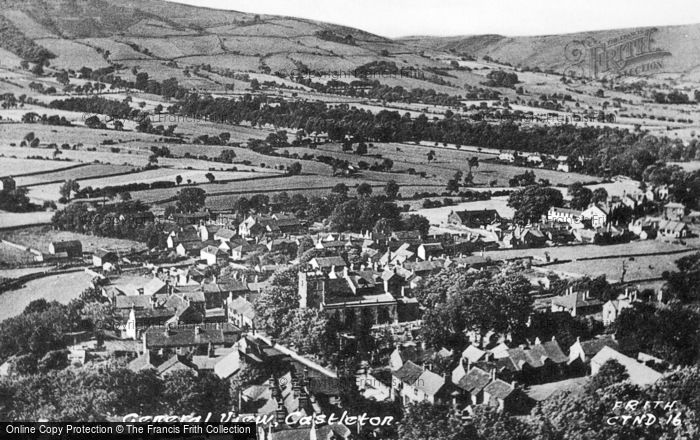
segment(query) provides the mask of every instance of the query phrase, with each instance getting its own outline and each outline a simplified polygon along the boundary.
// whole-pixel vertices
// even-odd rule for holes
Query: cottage
[[[200,259],[205,260],[208,266],[217,265],[221,266],[227,264],[228,260],[228,254],[222,250],[214,246],[210,245],[205,247],[200,250]]]
[[[471,367],[465,375],[458,380],[455,384],[459,389],[468,395],[468,403],[472,405],[478,405],[485,402],[484,390],[487,386],[495,377],[495,370],[491,373],[484,370],[478,367]]]
[[[199,255],[201,250],[206,246],[204,243],[198,240],[192,241],[184,241],[179,243],[176,247],[176,251],[177,255],[184,257],[195,256]]]
[[[604,209],[597,205],[592,205],[581,213],[581,218],[589,222],[593,228],[599,228],[603,227],[607,224],[609,215],[608,211]]]
[[[563,311],[569,313],[572,317],[593,315],[602,312],[602,302],[595,298],[591,297],[590,291],[585,291],[573,292],[573,288],[570,288],[567,294],[553,297],[551,301],[551,312],[558,312]]]
[[[61,241],[51,242],[49,245],[49,253],[52,255],[56,255],[61,253],[65,253],[68,258],[78,258],[82,257],[82,243],[78,240],[71,240],[67,241]]]
[[[499,379],[495,379],[486,386],[483,391],[484,402],[488,405],[494,408],[499,412],[507,411],[511,411],[517,408],[515,383],[508,383]]]
[[[254,320],[256,315],[253,304],[249,302],[244,296],[239,296],[235,298],[230,298],[227,302],[229,321],[238,327],[244,329],[249,329],[254,328]]]
[[[215,235],[221,227],[220,225],[216,224],[206,224],[204,225],[200,225],[198,229],[199,238],[203,241],[207,241],[215,239]]]
[[[688,234],[688,225],[682,222],[671,220],[661,220],[658,224],[658,236],[661,238],[685,238]]]
[[[615,300],[610,300],[603,304],[602,312],[604,325],[609,325],[614,323],[624,309],[631,308],[633,303],[637,301],[637,294],[636,290],[631,290],[627,289],[625,293]]]
[[[439,257],[444,253],[444,249],[441,243],[424,243],[418,246],[417,253],[418,257],[423,260],[428,260],[433,257]]]
[[[569,357],[568,364],[572,364],[578,362],[584,365],[591,361],[589,360],[596,355],[603,347],[607,346],[614,349],[618,349],[618,344],[613,337],[609,335],[605,335],[591,340],[582,341],[577,337],[576,342],[569,347]]]
[[[341,271],[347,266],[343,258],[339,256],[333,256],[331,257],[316,257],[309,261],[309,264],[313,269],[318,270],[325,272],[332,272]]]

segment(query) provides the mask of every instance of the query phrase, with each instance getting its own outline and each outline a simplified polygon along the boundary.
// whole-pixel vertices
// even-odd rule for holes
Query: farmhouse
[[[71,240],[67,241],[61,241],[51,242],[49,245],[49,253],[52,255],[56,255],[61,253],[65,253],[68,258],[77,258],[82,257],[82,243],[78,240]]]

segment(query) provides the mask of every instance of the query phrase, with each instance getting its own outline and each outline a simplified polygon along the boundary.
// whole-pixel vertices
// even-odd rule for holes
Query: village
[[[270,376],[241,386],[232,409],[238,415],[267,416],[281,425],[291,416],[332,413],[341,410],[348,384],[370,401],[405,406],[425,402],[450,405],[467,421],[481,405],[515,415],[526,411],[559,387],[577,387],[611,359],[626,367],[631,383],[648,386],[678,368],[671,362],[641,351],[634,358],[622,353],[612,328],[618,317],[639,302],[663,304],[670,300],[660,274],[626,282],[624,273],[608,287],[615,295],[586,287],[585,276],[551,269],[567,257],[572,261],[583,248],[586,253],[611,246],[650,242],[674,244],[686,252],[692,251],[697,235],[696,214],[679,203],[669,202],[668,188],[658,186],[647,191],[608,197],[580,210],[564,206],[548,206],[539,221],[519,224],[492,209],[452,210],[438,224],[421,224],[422,230],[331,231],[322,223],[311,224],[290,212],[276,211],[274,205],[241,218],[240,212],[214,213],[207,210],[156,217],[163,246],[136,253],[104,247],[87,254],[80,240],[50,242],[47,255],[37,252],[37,260],[71,263],[90,276],[93,293],[108,312],[88,329],[65,334],[67,362],[76,366],[118,358],[133,373],[151,368],[160,379],[182,370],[198,375],[212,374],[227,382],[248,368],[270,371]],[[504,332],[465,330],[467,347],[429,344],[423,336],[423,319],[427,305],[420,300],[426,281],[448,271],[494,277],[514,266],[530,284],[524,294],[536,298],[523,327]],[[263,306],[318,311],[333,324],[338,349],[374,347],[353,365],[333,364],[288,336],[284,342],[269,334],[260,316]],[[562,317],[589,324],[588,338],[558,340],[544,324]],[[262,426],[272,439],[307,438],[309,427],[278,431]],[[1,375],[17,374],[17,358],[11,357],[0,368]],[[336,438],[351,438],[351,430],[341,425],[329,426]],[[288,289],[289,297],[268,297],[279,285]],[[3,188],[13,188],[13,179],[4,178]],[[619,210],[634,214],[623,223]],[[278,255],[286,255],[284,263],[274,261]],[[380,341],[369,345],[358,337]],[[269,304],[270,299],[292,304]]]

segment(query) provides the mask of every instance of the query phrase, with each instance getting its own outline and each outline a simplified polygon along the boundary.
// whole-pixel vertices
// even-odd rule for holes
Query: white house
[[[547,222],[566,223],[574,227],[582,227],[581,218],[583,212],[576,210],[567,208],[559,207],[551,207],[547,214]]]
[[[584,220],[588,220],[593,228],[599,228],[604,226],[607,224],[608,216],[608,212],[597,205],[592,205],[582,212],[581,216]]]

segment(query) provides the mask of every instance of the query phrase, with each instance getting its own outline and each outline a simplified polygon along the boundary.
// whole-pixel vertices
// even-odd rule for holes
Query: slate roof
[[[160,376],[176,371],[185,370],[195,370],[195,366],[188,361],[184,356],[179,355],[175,355],[164,362],[156,368],[156,373]]]
[[[462,353],[462,357],[468,359],[471,364],[478,361],[487,353],[474,345],[469,345]]]
[[[144,334],[146,348],[153,348],[177,347],[194,346],[201,346],[210,344],[217,345],[227,345],[235,343],[240,336],[241,330],[231,324],[219,324],[215,325],[199,325],[200,329],[200,333],[196,334],[195,329],[196,325],[186,326],[179,326],[176,328],[169,328],[166,335],[166,326],[154,326],[147,329]]]
[[[552,297],[552,303],[556,305],[565,307],[568,309],[587,307],[594,306],[598,306],[603,305],[601,301],[595,298],[585,299],[585,292],[580,291],[578,292],[574,292],[570,294]]]
[[[514,391],[514,387],[510,384],[503,381],[498,378],[490,383],[484,388],[484,392],[487,393],[493,397],[499,399],[505,399]]]
[[[414,385],[417,389],[421,390],[428,395],[432,396],[436,395],[445,384],[445,378],[439,375],[428,370],[424,370]]]
[[[585,355],[590,358],[597,354],[603,347],[607,346],[616,349],[620,346],[611,336],[606,336],[580,342],[581,347]]]
[[[218,239],[226,240],[226,241],[230,240],[236,236],[236,231],[226,228],[221,228],[223,229],[219,229],[214,236]]]
[[[541,344],[537,344],[533,345],[530,349],[531,354],[542,361],[545,359],[548,359],[557,364],[564,363],[568,361],[568,357],[564,354],[556,341],[547,341]]]
[[[410,361],[408,361],[403,364],[401,368],[392,373],[393,375],[404,383],[413,384],[417,381],[424,371],[421,367]]]
[[[472,394],[476,394],[483,390],[490,381],[492,376],[487,372],[477,367],[473,367],[462,377],[456,385],[460,388]]]

